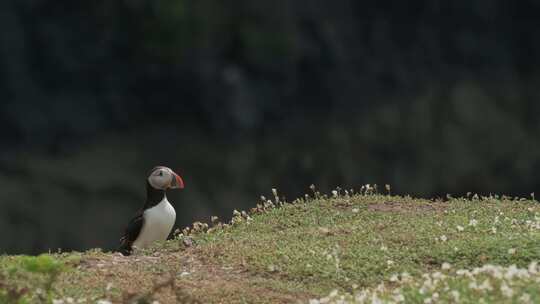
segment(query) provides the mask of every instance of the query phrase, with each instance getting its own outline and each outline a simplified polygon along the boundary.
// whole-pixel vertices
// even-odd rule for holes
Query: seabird
[[[133,219],[129,222],[124,234],[120,240],[119,252],[125,255],[130,255],[134,247],[139,248],[147,247],[156,241],[162,241],[166,240],[174,225],[176,217],[176,211],[166,198],[166,190],[171,189],[184,188],[184,184],[182,178],[171,169],[163,166],[157,166],[151,170],[146,182],[147,194],[146,201],[142,209],[138,211]]]

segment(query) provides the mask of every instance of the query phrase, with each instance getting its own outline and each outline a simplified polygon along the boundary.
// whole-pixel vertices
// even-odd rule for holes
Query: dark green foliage
[[[54,284],[57,280],[59,275],[68,268],[63,261],[60,261],[58,257],[54,257],[48,254],[43,254],[38,256],[26,256],[4,257],[0,260],[0,303],[52,303],[53,297],[55,295]]]
[[[289,198],[301,195],[312,182],[326,191],[338,184],[353,187],[372,182],[397,184],[395,192],[430,197],[470,191],[526,196],[540,187],[540,120],[539,47],[538,3],[532,0],[414,1],[388,4],[353,0],[308,2],[267,0],[226,2],[217,0],[39,1],[0,0],[0,97],[0,210],[0,252],[37,253],[60,248],[81,250],[94,247],[115,248],[127,220],[142,204],[144,171],[159,163],[180,169],[188,181],[185,193],[170,195],[178,208],[178,227],[252,205],[252,198],[277,185]]]

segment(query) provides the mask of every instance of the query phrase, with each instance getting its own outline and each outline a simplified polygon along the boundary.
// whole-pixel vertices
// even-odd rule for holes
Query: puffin
[[[123,235],[120,240],[119,252],[126,256],[130,255],[134,248],[145,248],[157,241],[163,241],[167,239],[174,225],[176,217],[176,213],[174,208],[168,200],[165,192],[170,189],[184,189],[184,183],[182,179],[179,175],[169,168],[164,166],[156,166],[150,172],[146,180],[146,200],[143,206],[129,222]]]

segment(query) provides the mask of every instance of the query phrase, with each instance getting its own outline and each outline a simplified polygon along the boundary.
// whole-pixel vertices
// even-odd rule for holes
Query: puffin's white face
[[[180,188],[180,189],[184,188],[184,184],[182,179],[179,175],[174,172],[169,168],[161,166],[158,166],[153,169],[148,177],[148,181],[151,186],[156,189],[161,190],[173,189]]]

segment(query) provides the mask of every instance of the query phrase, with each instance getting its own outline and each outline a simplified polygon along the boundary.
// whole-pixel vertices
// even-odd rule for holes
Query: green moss
[[[59,276],[69,268],[66,264],[59,256],[55,256],[48,254],[43,254],[38,256],[5,256],[0,259],[0,288],[0,303],[32,303],[36,302],[41,303],[51,303],[55,293],[54,286]],[[71,255],[67,260],[72,262],[74,258]]]

